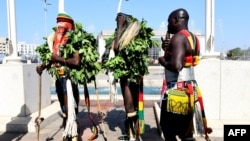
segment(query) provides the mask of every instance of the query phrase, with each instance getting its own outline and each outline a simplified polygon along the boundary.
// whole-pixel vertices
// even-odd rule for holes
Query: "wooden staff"
[[[41,140],[40,139],[40,126],[41,122],[45,119],[39,116],[41,116],[41,94],[42,96],[41,92],[42,93],[41,89],[41,85],[42,81],[41,74],[39,76],[39,95],[38,110],[38,116],[35,120],[37,131],[37,141]]]
[[[107,141],[107,136],[105,131],[104,120],[103,119],[105,115],[102,111],[101,113],[101,108],[99,100],[99,95],[97,86],[96,81],[97,80],[94,80],[95,90],[97,98],[98,108],[98,116],[101,120],[102,128],[102,133],[105,141]]]

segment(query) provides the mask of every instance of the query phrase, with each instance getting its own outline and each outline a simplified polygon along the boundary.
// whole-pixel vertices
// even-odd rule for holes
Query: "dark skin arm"
[[[74,53],[72,58],[64,59],[64,58],[59,56],[56,54],[52,54],[51,59],[51,64],[56,63],[65,64],[67,66],[76,66],[76,67],[80,66],[80,56],[78,52],[76,52]],[[43,71],[46,67],[45,64],[42,64],[36,67],[37,74],[38,73],[40,75],[41,75]]]
[[[74,53],[72,58],[64,59],[64,58],[59,56],[56,54],[52,54],[51,58],[51,62],[53,63],[57,63],[64,64],[67,66],[80,66],[80,56],[78,52],[76,52]]]
[[[187,42],[187,40],[185,36],[181,34],[177,33],[171,39],[170,43],[168,44],[164,42],[162,44],[162,48],[166,48],[165,55],[159,58],[159,63],[167,69],[174,72],[178,72],[183,68],[184,64],[184,60],[186,52]],[[167,51],[169,51],[171,56],[168,56]],[[166,47],[163,46],[168,46]],[[169,59],[166,59],[167,58]]]

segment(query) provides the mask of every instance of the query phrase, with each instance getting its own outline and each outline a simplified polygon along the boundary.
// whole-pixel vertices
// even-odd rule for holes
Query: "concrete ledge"
[[[0,117],[0,132],[15,132],[19,133],[36,132],[36,127],[35,120],[38,116],[38,111],[37,111],[28,116],[24,117],[12,117],[4,116]],[[51,100],[53,101],[50,105],[46,107],[41,110],[41,117],[45,118],[44,119],[40,126],[40,129],[42,129],[47,125],[59,118],[61,118],[60,115],[59,103],[56,94],[55,96],[51,96]],[[144,100],[159,100],[159,96],[155,95],[146,95],[148,96],[144,96]],[[109,99],[109,95],[99,95],[99,100],[107,100]],[[90,100],[97,100],[97,98],[96,94],[91,94],[90,96]],[[118,95],[118,101],[123,100],[122,95]],[[84,95],[80,95],[80,99],[84,99]]]
[[[163,138],[164,140],[164,138],[160,125],[160,112],[161,110],[158,103],[156,101],[154,104],[154,107],[153,107],[156,120],[158,131],[161,136],[161,138]]]
[[[144,95],[144,100],[160,100],[160,95]],[[100,94],[98,95],[99,99],[100,100],[108,100],[110,99],[109,94]],[[90,99],[91,100],[97,100],[97,95],[95,94],[91,94],[89,95]],[[51,98],[51,100],[58,100],[57,95],[52,95]],[[118,94],[117,97],[118,100],[123,100],[123,98],[121,94]],[[80,99],[82,100],[86,99],[84,97],[84,94],[80,94]]]
[[[31,114],[31,115],[24,117],[0,117],[0,131],[3,132],[16,132],[21,133],[32,132],[36,132],[36,127],[35,120],[38,116],[38,111],[36,112]],[[59,103],[57,100],[50,105],[46,107],[41,110],[41,117],[45,118],[44,119],[40,126],[40,129],[44,128],[44,127],[60,117],[59,112]]]

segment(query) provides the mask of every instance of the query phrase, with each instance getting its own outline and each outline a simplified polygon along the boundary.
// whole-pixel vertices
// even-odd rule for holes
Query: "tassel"
[[[84,91],[85,101],[87,108],[88,112],[88,116],[91,121],[93,125],[93,129],[92,130],[93,133],[92,136],[87,140],[92,141],[97,138],[98,134],[98,130],[97,126],[94,121],[93,117],[91,116],[90,109],[90,105],[89,94],[87,85],[85,82],[84,87]]]
[[[143,92],[140,92],[139,95],[139,99],[138,112],[138,116],[139,120],[138,118],[139,122],[138,125],[138,129],[137,129],[139,134],[143,134],[145,130],[144,117],[144,103],[143,96]]]
[[[167,83],[165,79],[163,79],[163,83],[162,86],[161,91],[160,95],[161,93],[160,101],[160,105],[159,105],[161,108],[163,97],[164,99],[164,93],[166,92],[167,88]]]
[[[200,107],[198,103],[196,103],[195,106],[195,112],[194,110],[195,114],[194,113],[195,117],[195,125],[196,133],[199,135],[203,135],[205,133],[204,129],[204,125],[203,124],[201,112]]]
[[[73,137],[78,136],[77,130],[77,126],[76,117],[75,109],[77,106],[73,96],[73,94],[71,82],[68,78],[66,81],[67,96],[68,104],[68,114],[66,126],[64,131],[63,136],[64,138],[69,137]]]
[[[97,126],[93,126],[92,133],[93,133],[92,136],[87,140],[91,141],[95,140],[97,138],[98,134],[98,130]]]
[[[204,106],[202,94],[198,86],[196,86],[196,88],[198,96],[198,100],[199,106],[198,105],[199,110],[197,111],[200,113],[194,113],[197,114],[197,117],[198,115],[200,119],[201,117],[201,121],[198,122],[200,123],[196,123],[200,126],[204,125],[203,126],[203,131],[201,129],[201,131],[197,131],[198,133],[201,132],[201,133],[203,132],[204,136],[205,134],[205,138],[207,141],[211,141],[208,135],[208,134],[212,133],[212,128],[207,126],[207,121],[206,119]]]
[[[138,104],[138,116],[139,120],[138,118],[139,122],[138,124],[138,128],[137,131],[138,129],[138,134],[143,134],[145,131],[145,126],[144,121],[145,123],[144,118],[144,100],[143,85],[143,79],[142,77],[140,82],[139,89],[139,96],[138,101],[139,99]]]

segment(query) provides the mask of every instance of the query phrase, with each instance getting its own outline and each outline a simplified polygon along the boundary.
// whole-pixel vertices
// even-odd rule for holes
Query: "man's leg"
[[[79,111],[78,110],[80,97],[79,92],[78,86],[72,82],[72,87],[74,99],[75,101],[77,106],[76,107],[75,109],[76,117]],[[78,141],[78,138],[79,136],[76,136],[72,138],[72,141]],[[79,128],[79,125],[77,119],[76,120],[78,129],[77,130],[78,135],[79,135],[79,130],[80,132]]]
[[[67,95],[66,78],[61,78],[56,81],[56,88],[58,99],[60,103],[60,105],[62,112],[63,120],[62,127],[65,128],[66,126],[66,124],[68,116],[68,109],[67,105],[68,105]],[[73,96],[77,105],[77,107],[75,108],[76,116],[78,112],[79,98],[79,93],[78,86],[72,83],[72,86]],[[64,141],[76,141],[78,140],[78,136],[72,138],[70,137],[68,137],[64,138]]]
[[[136,138],[136,126],[138,118],[136,109],[134,108],[137,107],[134,102],[133,95],[132,93],[135,92],[132,90],[131,92],[131,86],[127,80],[122,78],[120,82],[122,91],[124,101],[124,105],[126,114],[125,129],[126,134],[130,136],[129,137],[131,140]]]
[[[74,99],[76,103],[77,107],[76,106],[75,111],[76,115],[77,115],[79,111],[78,110],[79,105],[80,97],[78,86],[79,85],[77,85],[72,82],[72,86]]]
[[[193,120],[193,115],[192,113],[187,115],[182,115],[180,118],[180,132],[179,136],[182,140],[183,141],[195,141],[195,138],[193,138],[194,131]]]
[[[175,129],[176,131],[175,126],[175,122],[176,122],[173,117],[172,114],[166,111],[167,104],[167,100],[162,100],[161,110],[160,119],[160,123],[161,129],[165,139],[165,141],[177,141],[176,136]]]
[[[66,124],[67,117],[66,110],[67,110],[66,107],[65,102],[66,92],[65,87],[66,89],[66,84],[64,84],[64,82],[66,83],[64,79],[65,78],[58,78],[60,79],[56,80],[55,87],[56,85],[56,91],[59,103],[60,103],[60,107],[62,112],[63,122],[61,126],[61,127],[65,128]]]

